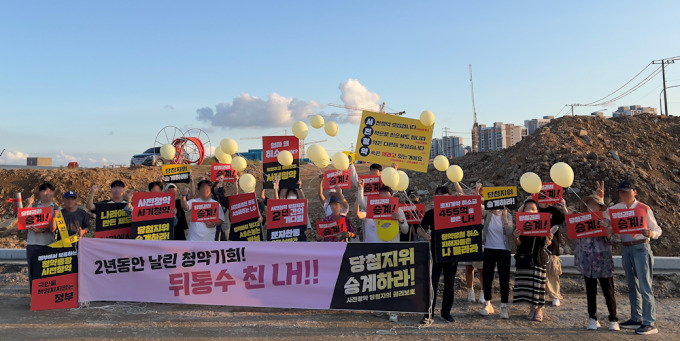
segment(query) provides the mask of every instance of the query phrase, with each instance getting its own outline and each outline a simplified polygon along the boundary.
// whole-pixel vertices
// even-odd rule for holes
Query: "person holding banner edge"
[[[588,311],[589,319],[588,330],[595,330],[600,326],[597,317],[597,285],[599,281],[609,314],[609,330],[616,331],[620,330],[618,322],[613,278],[614,274],[614,264],[612,254],[612,245],[616,243],[616,237],[612,235],[611,222],[604,218],[598,222],[605,230],[608,235],[600,237],[594,237],[578,238],[574,240],[574,263],[577,269],[584,277],[586,289]],[[604,182],[598,182],[598,187],[595,193],[585,197],[581,200],[579,209],[581,213],[594,212],[603,212],[607,210],[604,200]]]
[[[547,281],[546,266],[548,259],[548,255],[546,249],[550,244],[552,240],[552,235],[550,232],[547,237],[543,237],[525,236],[521,235],[520,229],[516,227],[513,233],[514,241],[517,246],[517,250],[515,255],[516,263],[515,283],[513,297],[513,303],[526,303],[532,306],[526,318],[533,321],[542,322],[544,318],[543,309],[545,304],[546,282]],[[538,203],[530,197],[524,203],[517,212],[538,213]]]
[[[620,238],[623,245],[622,256],[622,262],[626,275],[629,291],[629,297],[631,309],[631,316],[629,320],[620,324],[621,329],[635,329],[636,334],[645,335],[658,333],[656,322],[655,300],[652,287],[654,257],[649,244],[649,239],[657,239],[661,236],[662,232],[650,207],[636,200],[637,188],[629,181],[622,181],[618,187],[619,203],[609,208],[605,213],[607,218],[612,221],[611,210],[616,209],[632,209],[641,208],[647,213],[641,218],[646,219],[647,228],[636,234],[621,234]]]

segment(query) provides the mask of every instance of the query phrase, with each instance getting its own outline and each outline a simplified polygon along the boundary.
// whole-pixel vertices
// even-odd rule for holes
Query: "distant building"
[[[450,158],[460,157],[466,155],[466,149],[463,143],[462,137],[454,136],[445,136],[442,138],[433,138],[432,143],[430,154],[430,158],[434,158],[438,155],[444,155]]]
[[[525,127],[512,124],[504,124],[501,122],[495,122],[493,126],[488,127],[485,125],[479,125],[478,129],[479,143],[478,150],[481,152],[499,150],[507,148],[521,141],[525,137],[527,136],[527,128]]]
[[[600,111],[596,111],[596,112],[591,113],[591,116],[598,117],[604,117],[604,112]]]
[[[527,135],[530,135],[542,127],[550,123],[554,118],[554,116],[543,116],[543,118],[541,119],[524,120],[524,125],[527,129]]]
[[[632,116],[642,114],[652,114],[657,115],[657,109],[650,107],[643,107],[639,105],[633,105],[631,106],[621,106],[615,111],[612,114],[613,117],[626,116]]]
[[[262,157],[263,150],[261,149],[248,149],[248,151],[243,153],[240,153],[241,156],[248,160],[257,160],[262,161],[263,159],[263,155]]]
[[[52,158],[50,157],[27,157],[27,166],[40,166],[51,167],[52,165]]]

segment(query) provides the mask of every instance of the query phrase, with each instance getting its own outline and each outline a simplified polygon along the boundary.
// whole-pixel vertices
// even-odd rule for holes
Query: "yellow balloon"
[[[318,168],[323,169],[327,167],[330,163],[330,161],[327,155],[326,155],[317,160],[318,161],[314,161],[314,163]]]
[[[433,163],[434,167],[439,171],[446,171],[449,167],[450,163],[447,157],[443,155],[439,155],[434,158]]]
[[[232,156],[228,154],[224,154],[220,162],[224,164],[231,164],[232,162]]]
[[[456,183],[454,182],[459,182],[463,179],[464,173],[461,167],[457,165],[450,165],[446,171],[447,176],[450,181]]]
[[[550,172],[550,176],[553,182],[562,187],[568,188],[573,184],[574,176],[573,169],[566,163],[562,162],[558,162],[551,167]]]
[[[400,171],[397,171],[399,178],[398,184],[397,185],[395,189],[398,191],[406,191],[409,185],[410,180],[409,179],[408,175],[403,171],[399,170]]]
[[[330,136],[336,136],[338,132],[338,127],[336,123],[331,121],[329,122],[327,122],[324,127],[326,133]]]
[[[246,193],[251,193],[255,191],[256,184],[256,180],[254,176],[251,174],[243,174],[239,179],[239,187]]]
[[[397,171],[392,167],[387,167],[382,170],[381,175],[381,179],[383,184],[393,189],[395,189],[399,182],[399,175]]]
[[[176,154],[176,150],[174,146],[170,144],[165,144],[161,147],[160,152],[161,156],[163,159],[170,160],[174,159],[174,158]]]
[[[219,147],[215,149],[215,153],[214,154],[217,159],[220,163],[229,164],[231,163],[232,159],[231,155],[227,154],[222,151],[221,147]]]
[[[422,112],[420,116],[420,120],[422,124],[428,127],[433,125],[435,121],[435,117],[434,115],[431,111],[427,110]]]
[[[291,152],[287,150],[283,150],[278,152],[277,158],[278,162],[283,166],[288,166],[292,165],[293,161],[293,156]]]
[[[520,179],[520,184],[524,191],[531,194],[539,193],[542,187],[542,182],[539,176],[532,172],[527,172],[522,175]]]
[[[310,123],[312,127],[318,129],[324,126],[325,121],[323,117],[320,115],[315,115],[310,118]]]
[[[345,153],[341,152],[337,152],[339,153],[334,154],[332,158],[334,168],[335,168],[342,171],[347,170],[349,166],[349,159]]]
[[[307,137],[308,133],[308,129],[307,125],[303,122],[302,121],[298,121],[293,124],[292,129],[294,135],[299,139],[303,140]]]
[[[317,144],[311,144],[307,149],[307,156],[310,160],[315,161],[317,161],[327,154],[325,150],[321,145]]]
[[[247,168],[247,160],[241,156],[237,156],[232,159],[232,160],[231,164],[233,169],[237,171],[237,172],[241,172]]]
[[[220,141],[220,149],[226,154],[227,154],[231,155],[236,153],[238,149],[238,145],[237,145],[236,141],[230,138],[225,138]]]
[[[376,220],[377,233],[380,239],[384,241],[391,241],[396,238],[399,233],[399,223],[395,220]]]

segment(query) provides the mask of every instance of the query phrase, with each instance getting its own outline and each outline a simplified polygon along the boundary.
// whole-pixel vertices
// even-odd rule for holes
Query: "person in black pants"
[[[509,315],[507,305],[509,301],[509,284],[511,261],[511,241],[514,228],[511,215],[506,209],[502,210],[497,209],[489,211],[483,210],[483,217],[484,221],[483,234],[484,255],[483,264],[483,288],[485,301],[485,305],[479,313],[483,316],[487,316],[495,312],[491,303],[492,297],[492,285],[494,278],[494,268],[498,267],[499,282],[501,294],[501,311],[500,315],[501,319],[509,319]]]
[[[432,269],[432,281],[433,297],[432,306],[433,312],[435,307],[440,277],[443,271],[444,281],[444,292],[442,301],[441,316],[444,320],[451,322],[455,321],[451,314],[451,310],[454,302],[454,285],[455,275],[457,268],[457,262],[447,262],[439,263],[434,260],[434,242],[431,237],[430,231],[434,230],[434,209],[430,209],[425,214],[421,223],[422,229],[418,229],[417,233],[426,241],[430,241],[433,262]],[[441,186],[435,190],[435,195],[450,195],[449,187]],[[432,314],[425,314],[420,324],[428,324],[432,322]]]

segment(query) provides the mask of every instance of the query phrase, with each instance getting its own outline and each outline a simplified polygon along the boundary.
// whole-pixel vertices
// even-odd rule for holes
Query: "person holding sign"
[[[320,174],[319,177],[320,181],[319,188],[319,199],[323,204],[326,216],[332,215],[332,209],[330,204],[332,198],[337,198],[342,205],[341,209],[341,215],[346,216],[349,210],[349,205],[343,194],[341,189],[337,189],[333,188],[328,191],[328,198],[324,194],[324,174]]]
[[[337,196],[331,196],[329,199],[329,205],[331,210],[331,214],[325,217],[321,222],[330,222],[339,221],[343,222],[346,230],[334,235],[325,236],[317,233],[316,239],[319,241],[328,241],[335,242],[339,241],[346,242],[350,239],[357,237],[355,231],[350,219],[347,216],[342,214],[346,201],[343,203]]]
[[[100,202],[102,203],[127,203],[124,197],[125,191],[125,184],[120,180],[116,180],[111,183],[110,187],[111,195],[111,199]],[[94,201],[94,197],[98,190],[98,185],[94,184],[86,202],[86,209],[96,214],[96,207]]]
[[[76,235],[81,237],[88,232],[91,226],[89,216],[87,212],[77,206],[77,193],[74,191],[68,191],[63,196],[63,207],[61,210],[65,223],[67,227],[69,236]],[[56,220],[53,219],[53,231],[57,230]],[[57,241],[61,240],[61,235],[57,233]]]
[[[175,194],[175,218],[174,235],[173,240],[186,240],[186,235],[185,231],[189,228],[188,227],[186,216],[186,212],[182,209],[181,200],[179,195],[178,190],[176,185],[172,183],[165,184],[165,192],[171,192]]]
[[[349,167],[350,172],[350,176],[352,183],[355,187],[358,187],[359,181],[359,176],[356,170],[355,164],[351,163]],[[380,178],[382,171],[382,167],[380,164],[374,163],[369,166],[369,175],[372,176]]]
[[[646,335],[658,333],[656,322],[655,301],[652,286],[654,256],[649,244],[649,239],[657,239],[661,236],[662,232],[650,207],[636,200],[637,190],[630,181],[622,181],[618,187],[619,203],[607,209],[606,215],[611,221],[614,232],[618,231],[623,245],[622,260],[628,283],[631,312],[631,316],[629,320],[620,324],[621,329],[635,329],[636,334]],[[633,228],[633,232],[626,231]]]
[[[491,210],[483,210],[483,243],[484,247],[483,272],[483,293],[485,301],[485,307],[480,311],[480,315],[485,316],[495,313],[491,303],[492,295],[492,285],[494,278],[494,269],[498,266],[498,271],[501,296],[501,311],[500,315],[501,319],[509,319],[509,315],[507,307],[509,300],[509,284],[511,261],[511,241],[514,228],[511,215],[507,209],[495,209]]]
[[[550,227],[558,226],[556,232],[552,234],[553,239],[550,245],[547,249],[549,253],[548,261],[546,265],[546,272],[547,276],[546,289],[547,298],[552,301],[553,306],[560,306],[560,302],[563,298],[560,292],[560,276],[562,273],[560,254],[560,239],[559,226],[562,226],[565,220],[565,216],[567,209],[565,200],[560,198],[559,203],[540,203],[541,199],[538,200],[539,204],[539,212],[544,213],[550,213]]]
[[[357,197],[357,201],[355,205],[356,213],[357,217],[364,222],[362,228],[364,236],[363,241],[369,243],[391,243],[400,242],[400,233],[408,233],[409,227],[405,215],[402,209],[398,208],[391,215],[391,219],[381,220],[368,218],[368,209],[361,211],[361,205],[367,206],[367,200],[364,196],[364,182],[362,178],[358,183]],[[393,194],[393,190],[387,186],[382,186],[379,192],[379,198],[392,198]],[[389,322],[398,322],[398,313],[389,312]]]
[[[218,215],[216,221],[194,221],[193,216],[189,224],[189,231],[187,240],[192,241],[214,241],[216,228],[224,222],[224,212],[218,202],[212,199],[211,186],[211,182],[208,180],[200,180],[197,186],[199,193],[199,197],[187,201],[188,190],[185,190],[181,203],[182,207],[185,212],[190,212],[195,209],[195,205],[200,205],[206,203],[214,203],[218,205],[217,213]]]
[[[552,234],[548,232],[547,237],[531,236],[527,236],[522,234],[524,230],[518,221],[515,231],[513,233],[514,241],[517,246],[517,250],[515,255],[516,263],[515,283],[513,297],[513,303],[526,303],[531,305],[531,309],[526,318],[534,321],[542,322],[544,317],[543,310],[545,304],[546,282],[546,264],[548,260],[548,255],[545,249],[552,243]],[[529,197],[518,211],[529,213],[539,213],[539,207],[537,202]]]
[[[595,330],[600,326],[597,317],[597,286],[598,280],[609,312],[609,330],[615,331],[619,329],[616,307],[616,303],[613,278],[614,274],[614,264],[612,254],[612,245],[616,242],[612,236],[611,224],[608,220],[602,219],[597,223],[605,228],[606,236],[578,238],[574,240],[574,263],[577,269],[584,277],[586,289],[589,319],[588,330]],[[580,204],[580,212],[585,213],[591,212],[595,213],[607,211],[607,207],[604,202],[604,182],[600,182],[595,194],[583,198]],[[567,221],[574,219],[568,216]]]
[[[32,266],[35,262],[31,260],[36,258],[40,250],[49,247],[47,246],[55,241],[54,230],[52,224],[47,228],[40,228],[28,227],[26,243],[26,255],[28,262],[29,292],[30,294],[32,291]],[[39,201],[33,206],[34,197],[32,195],[29,199],[26,207],[53,207],[53,212],[62,209],[54,203],[54,187],[51,183],[45,182],[38,187],[39,193]]]

